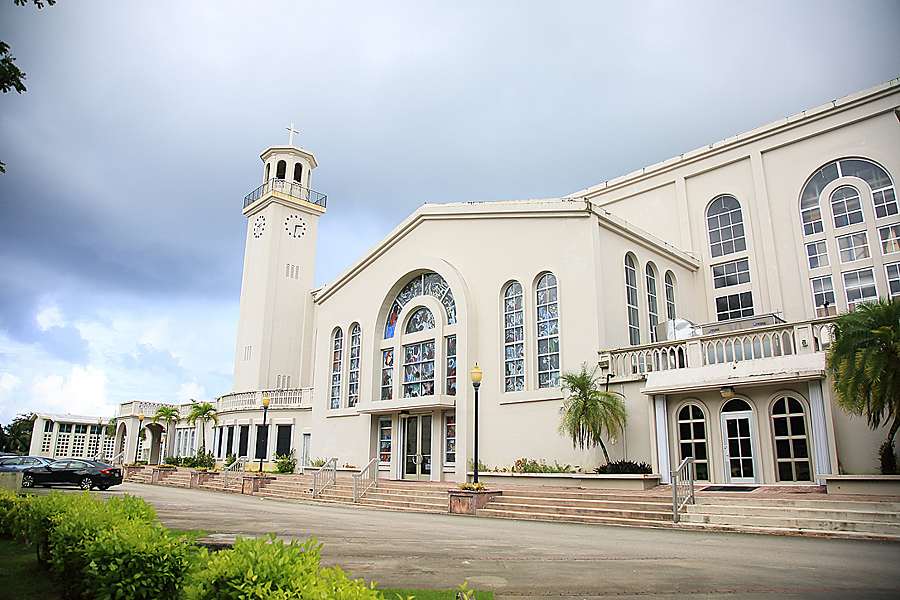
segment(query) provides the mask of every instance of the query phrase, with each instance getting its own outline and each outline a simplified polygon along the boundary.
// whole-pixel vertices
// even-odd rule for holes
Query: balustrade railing
[[[294,198],[326,208],[327,196],[303,186],[297,183],[283,179],[270,179],[249,194],[244,199],[243,208],[245,208],[268,193],[274,191],[280,192]]]
[[[295,388],[293,389],[281,389],[231,393],[219,397],[217,401],[217,408],[218,412],[262,408],[262,398],[268,396],[270,400],[269,409],[312,407],[312,388]]]
[[[617,377],[639,376],[654,372],[787,356],[804,353],[825,351],[831,343],[833,326],[830,321],[817,319],[789,324],[782,323],[740,331],[732,331],[613,350],[607,353],[610,373]],[[802,344],[798,345],[798,339],[802,339]]]
[[[695,467],[693,457],[687,457],[681,463],[677,469],[671,472],[671,478],[673,490],[673,522],[679,523],[679,512],[689,503],[694,505],[695,499],[694,493]]]
[[[373,487],[377,489],[378,477],[377,469],[378,461],[378,457],[375,457],[363,468],[357,473],[353,473],[354,484],[353,485],[353,502],[357,503],[360,497]]]
[[[229,474],[235,474],[239,472],[243,473],[246,469],[246,465],[249,460],[245,457],[241,457],[229,466],[223,468],[223,488],[227,487]]]
[[[336,485],[336,467],[338,458],[334,457],[327,461],[324,465],[320,467],[314,472],[312,494],[313,499],[327,487]]]

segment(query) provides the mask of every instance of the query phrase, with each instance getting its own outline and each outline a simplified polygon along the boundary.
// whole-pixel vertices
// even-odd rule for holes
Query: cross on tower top
[[[294,125],[292,122],[291,124],[288,128],[287,126],[284,128],[290,132],[289,137],[289,146],[293,146],[293,134],[295,133],[299,134],[299,131],[298,131],[294,129]]]

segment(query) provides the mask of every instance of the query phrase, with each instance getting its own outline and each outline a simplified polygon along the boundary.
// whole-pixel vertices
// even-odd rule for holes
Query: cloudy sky
[[[558,197],[900,76],[900,1],[724,2],[265,2],[229,1],[129,2],[66,0],[40,10],[0,0],[0,39],[10,44],[29,91],[0,95],[0,157],[8,172],[0,177],[0,424],[30,410],[113,416],[119,402],[209,400],[231,390],[246,219],[241,214],[242,198],[262,182],[261,150],[285,142],[290,122],[300,132],[293,140],[317,156],[312,188],[328,195],[328,212],[320,221],[315,282],[326,283],[424,202],[471,201]]]

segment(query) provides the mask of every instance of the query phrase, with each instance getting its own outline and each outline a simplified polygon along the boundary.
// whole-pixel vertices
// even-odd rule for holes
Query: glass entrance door
[[[413,480],[430,480],[432,461],[431,451],[432,427],[432,416],[428,414],[411,415],[405,419],[404,436],[404,459],[403,478]]]
[[[724,442],[724,450],[726,481],[730,483],[757,483],[753,434],[753,425],[752,412],[746,412],[728,412],[722,414],[722,427]]]

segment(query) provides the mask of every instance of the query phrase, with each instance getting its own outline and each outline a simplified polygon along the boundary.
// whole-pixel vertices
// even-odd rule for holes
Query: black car
[[[111,465],[96,461],[81,459],[64,459],[52,463],[48,465],[31,467],[23,470],[22,487],[33,487],[37,485],[48,487],[55,485],[70,485],[77,486],[84,490],[89,490],[95,487],[106,491],[110,486],[122,483],[123,478],[121,470]]]
[[[47,465],[53,462],[53,459],[49,459],[44,457],[26,456],[5,456],[0,458],[0,472],[15,472],[22,471],[30,467]]]

